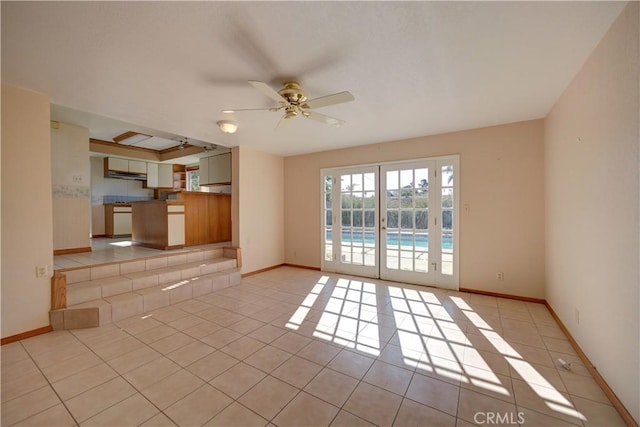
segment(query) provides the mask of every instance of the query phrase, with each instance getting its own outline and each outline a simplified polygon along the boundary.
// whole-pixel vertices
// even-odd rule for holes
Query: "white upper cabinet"
[[[211,184],[231,184],[231,153],[226,153],[219,155],[210,157],[209,160],[209,172],[208,170],[209,182]]]
[[[129,160],[125,159],[112,157],[107,157],[105,163],[105,171],[125,172],[129,172]]]
[[[105,172],[122,172],[126,173],[147,174],[147,163],[143,161],[131,160],[113,157],[105,158]]]
[[[209,171],[208,173],[209,167],[209,161],[207,157],[203,158],[199,158],[199,184],[200,186],[207,185],[209,180]]]
[[[147,188],[173,188],[173,165],[169,164],[147,163]]]
[[[231,184],[231,153],[227,153],[200,159],[200,185],[220,185]]]
[[[147,173],[147,162],[141,161],[129,160],[128,163],[129,163],[129,167],[128,171],[132,173],[136,173],[145,174]]]
[[[158,188],[159,186],[158,166],[160,166],[156,163],[148,163],[147,166],[147,187],[152,188]]]
[[[158,164],[158,188],[173,188],[173,164]]]

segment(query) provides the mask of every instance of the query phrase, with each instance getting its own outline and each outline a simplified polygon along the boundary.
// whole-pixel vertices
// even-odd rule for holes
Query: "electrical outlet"
[[[36,266],[36,277],[40,278],[41,277],[47,277],[48,275],[48,270],[47,266]]]
[[[502,272],[498,272],[496,275],[496,279],[499,281],[503,281],[504,279],[504,273]]]
[[[578,309],[576,307],[575,312],[575,318],[576,324],[579,324],[580,322],[580,314]]]

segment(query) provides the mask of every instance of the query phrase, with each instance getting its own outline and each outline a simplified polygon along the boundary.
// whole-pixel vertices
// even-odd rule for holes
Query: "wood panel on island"
[[[185,247],[185,205],[183,202],[174,200],[147,200],[147,201],[132,202],[132,241],[146,247],[163,250],[174,249],[179,249]]]
[[[154,200],[133,202],[133,226],[132,241],[144,246],[159,249],[173,249],[192,246],[231,241],[231,194],[192,192],[182,190],[168,193],[168,200]]]

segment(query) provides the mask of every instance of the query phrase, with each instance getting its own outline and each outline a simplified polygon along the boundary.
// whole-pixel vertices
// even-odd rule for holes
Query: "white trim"
[[[372,163],[368,163],[351,165],[347,166],[327,167],[319,169],[322,175],[326,171],[333,170],[340,171],[338,170],[349,169],[371,167],[399,164],[420,162],[421,161],[438,161],[448,159],[455,158],[459,159],[460,155],[459,153],[452,153],[452,154],[430,157],[426,157],[420,158],[391,161]]]

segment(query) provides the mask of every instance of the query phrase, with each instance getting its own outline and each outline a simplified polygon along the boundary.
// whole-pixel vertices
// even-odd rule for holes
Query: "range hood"
[[[129,180],[133,180],[146,181],[147,179],[147,174],[129,172],[115,171],[109,170],[104,173],[105,178],[125,179]]]

